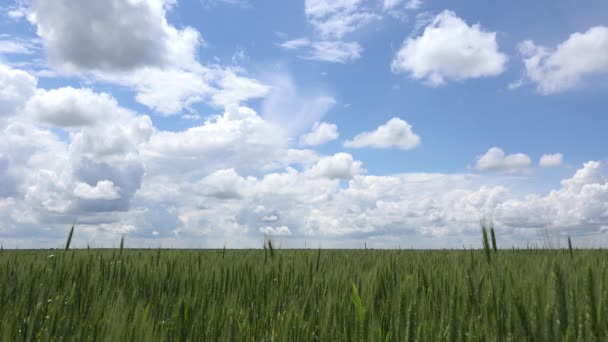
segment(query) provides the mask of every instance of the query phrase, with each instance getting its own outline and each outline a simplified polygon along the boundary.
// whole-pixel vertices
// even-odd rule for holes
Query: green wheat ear
[[[494,226],[493,222],[490,222],[490,229],[492,246],[495,253],[497,252],[497,244],[496,239]]]
[[[362,300],[361,300],[357,286],[353,283],[352,286],[353,290],[352,301],[355,306],[356,319],[362,328],[365,321],[365,310],[363,307]]]
[[[72,225],[69,233],[68,236],[65,247],[65,251],[67,251],[69,249],[72,239],[74,231],[75,225],[77,223],[73,223],[73,225]]]
[[[488,232],[487,225],[485,221],[481,221],[482,239],[483,247],[489,264],[491,261],[491,252],[488,237]]]
[[[124,248],[125,236],[124,234],[123,234],[121,238],[120,245],[120,254],[121,256]]]

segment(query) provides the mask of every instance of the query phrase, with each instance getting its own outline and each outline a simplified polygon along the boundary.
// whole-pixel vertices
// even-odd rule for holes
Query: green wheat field
[[[483,250],[282,250],[273,248],[270,239],[259,250],[207,250],[125,249],[101,249],[67,249],[53,250],[0,250],[0,340],[6,341],[410,341],[608,341],[608,254],[607,250],[552,249],[523,249],[497,250],[490,247],[485,233]]]

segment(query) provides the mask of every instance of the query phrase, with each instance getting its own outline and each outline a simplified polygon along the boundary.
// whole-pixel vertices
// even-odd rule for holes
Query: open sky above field
[[[480,246],[479,219],[492,217],[503,248],[538,241],[545,233],[556,238],[572,235],[573,240],[589,246],[608,245],[608,2],[601,0],[528,1],[332,0],[278,1],[216,0],[124,0],[102,1],[60,0],[4,1],[0,4],[0,243],[7,247],[55,247],[61,245],[72,222],[78,222],[73,245],[113,246],[125,233],[128,247],[261,247],[263,234],[271,234],[286,247],[362,247],[446,248]]]

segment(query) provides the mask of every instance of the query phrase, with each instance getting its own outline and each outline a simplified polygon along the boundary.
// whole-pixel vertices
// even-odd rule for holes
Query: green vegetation
[[[119,250],[69,249],[74,230],[72,225],[63,253],[53,250],[0,250],[0,341],[64,340],[141,341],[145,340],[274,341],[362,341],[608,341],[608,252],[604,250],[575,250],[568,236],[568,249],[524,249],[498,250],[493,225],[482,222],[483,250],[282,250],[274,248],[271,237],[265,235],[262,250],[198,250],[128,250],[122,235]]]

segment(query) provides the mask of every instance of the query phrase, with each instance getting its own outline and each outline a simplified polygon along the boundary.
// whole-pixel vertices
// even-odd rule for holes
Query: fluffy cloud
[[[32,241],[29,247],[58,246],[63,240],[67,226],[78,217],[79,228],[75,243],[80,246],[91,240],[98,246],[111,246],[124,232],[133,237],[133,244],[140,246],[158,245],[179,247],[221,246],[225,241],[231,241],[231,247],[256,247],[263,233],[284,236],[285,246],[301,247],[305,241],[322,243],[322,247],[352,247],[372,238],[378,246],[453,247],[479,245],[478,219],[485,217],[494,217],[501,245],[520,244],[545,227],[558,234],[570,234],[578,241],[589,235],[595,243],[608,242],[604,232],[608,222],[608,182],[604,165],[598,162],[588,162],[548,193],[527,193],[492,174],[434,174],[418,173],[387,175],[368,175],[360,161],[345,153],[322,156],[310,150],[290,149],[288,135],[283,128],[245,106],[228,106],[223,113],[197,126],[182,131],[168,132],[154,127],[149,117],[122,107],[112,96],[85,88],[31,89],[37,80],[26,72],[11,72],[32,81],[17,94],[18,104],[0,128],[0,234],[5,246],[18,240]],[[369,144],[404,146],[402,134],[390,133],[393,121],[399,132],[414,133],[401,120],[395,119],[366,135]],[[512,166],[522,162],[498,152],[500,163]]]
[[[274,227],[270,226],[266,226],[264,227],[260,227],[259,230],[261,233],[273,236],[284,236],[293,235],[287,226],[280,226]]]
[[[497,147],[492,147],[483,155],[478,157],[476,163],[475,168],[481,171],[498,171],[515,172],[524,170],[531,165],[531,160],[527,155],[520,153],[506,155],[504,151]]]
[[[608,222],[608,185],[602,164],[598,162],[591,161],[584,164],[581,169],[577,170],[574,176],[561,182],[562,187],[550,192],[546,196],[529,195],[523,199],[514,199],[505,201],[500,207],[499,216],[501,220],[507,224],[515,226],[541,227],[546,226],[559,229],[568,229],[573,232],[599,233]]]
[[[21,70],[15,69],[1,63],[0,64],[0,83],[2,86],[0,89],[0,124],[3,117],[6,117],[12,114],[28,100],[34,93],[36,89],[37,82],[36,78]]]
[[[167,22],[166,15],[175,2],[170,0],[133,1],[127,0],[112,1],[101,4],[88,3],[83,5],[73,0],[62,0],[46,1],[32,0],[28,9],[30,22],[36,26],[38,35],[42,38],[50,64],[65,73],[91,77],[96,80],[126,86],[136,91],[136,100],[162,114],[169,115],[178,113],[197,102],[205,101],[214,106],[220,108],[226,105],[264,96],[269,88],[255,80],[248,78],[242,71],[218,66],[204,66],[197,61],[197,51],[201,43],[200,33],[191,27],[178,29]]]
[[[154,134],[141,150],[146,159],[150,172],[187,174],[191,172],[199,175],[226,168],[235,168],[240,171],[246,170],[255,171],[278,159],[282,149],[287,144],[287,138],[282,129],[258,116],[255,111],[247,107],[229,106],[222,115],[211,118],[201,125],[177,132],[161,131]]]
[[[551,94],[573,88],[577,85],[586,77],[608,72],[608,26],[596,26],[582,33],[574,33],[554,49],[536,45],[533,41],[527,40],[519,44],[519,49],[524,58],[527,78],[536,84],[538,91],[544,94]]]
[[[461,81],[466,79],[500,75],[505,69],[507,56],[499,51],[495,32],[484,31],[478,23],[470,26],[453,12],[446,10],[437,15],[425,29],[420,36],[406,39],[391,63],[391,69],[396,73],[406,72],[416,79],[422,80],[430,85],[435,86],[441,85],[450,80]]]
[[[214,172],[204,177],[197,185],[198,188],[204,195],[221,199],[236,199],[242,196],[240,192],[245,180],[238,175],[234,169],[222,169]]]
[[[560,152],[555,154],[546,154],[542,155],[539,161],[539,166],[544,167],[554,167],[559,166],[563,164],[563,156]]]
[[[74,189],[74,195],[81,198],[88,199],[101,199],[112,200],[120,198],[120,188],[116,187],[111,181],[105,180],[101,180],[103,181],[98,181],[96,185],[92,186],[86,183],[80,182],[77,183]]]
[[[77,89],[68,87],[50,90],[24,89],[20,95],[26,101],[0,132],[0,154],[2,161],[2,181],[13,179],[13,185],[10,196],[16,199],[11,217],[14,222],[35,222],[39,224],[71,221],[77,216],[94,217],[100,213],[128,211],[135,192],[139,189],[145,168],[139,157],[139,146],[151,136],[153,128],[150,118],[120,107],[114,98],[107,94],[94,92],[87,88]],[[52,131],[67,130],[68,138],[61,139]]]
[[[314,146],[323,144],[336,139],[339,137],[338,129],[336,125],[324,122],[315,122],[310,133],[305,134],[300,137],[300,144],[303,145]]]
[[[337,1],[323,0],[305,0],[305,13],[310,23],[323,38],[332,38],[341,39],[343,36],[356,30],[362,26],[379,17],[363,8],[362,4],[363,0],[341,0]]]
[[[29,20],[37,27],[37,34],[43,39],[49,60],[54,65],[66,69],[128,70],[143,66],[162,66],[167,64],[185,66],[194,64],[193,55],[200,39],[198,32],[190,27],[179,30],[168,24],[165,18],[166,12],[173,2],[161,0],[141,1],[126,1],[126,0],[84,4],[73,0],[58,0],[50,1],[30,0]]]
[[[66,87],[49,90],[40,90],[28,101],[25,112],[30,115],[36,120],[58,127],[67,128],[72,128],[88,126],[92,126],[103,121],[112,121],[118,117],[131,115],[127,110],[119,107],[115,99],[108,94],[104,93],[98,94],[87,88],[77,89],[70,87]]]
[[[350,148],[361,148],[365,147],[384,148],[397,148],[407,150],[415,148],[419,145],[421,140],[419,136],[412,131],[412,126],[402,119],[396,118],[392,118],[386,123],[380,126],[375,130],[371,132],[364,132],[357,135],[351,140],[344,141],[344,146]]]
[[[364,172],[361,161],[354,161],[352,155],[345,153],[338,153],[332,156],[326,157],[321,159],[306,173],[312,177],[325,177],[331,179],[350,179],[356,175],[361,174]]]

